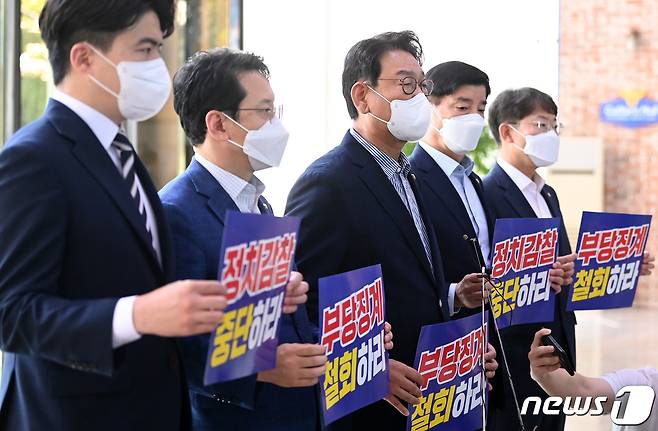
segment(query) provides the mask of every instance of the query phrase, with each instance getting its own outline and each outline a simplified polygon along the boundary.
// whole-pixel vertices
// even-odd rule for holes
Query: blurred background
[[[542,173],[558,192],[571,241],[576,240],[583,210],[655,214],[658,198],[658,81],[658,3],[654,0],[467,0],[453,1],[407,0],[402,2],[389,0],[178,0],[177,32],[165,42],[164,55],[172,75],[179,65],[196,50],[222,46],[244,49],[262,56],[269,67],[278,103],[284,104],[284,122],[292,135],[281,167],[258,174],[268,187],[265,193],[279,215],[283,213],[289,189],[308,164],[339,143],[350,124],[341,91],[341,74],[345,53],[357,41],[385,31],[413,30],[418,34],[425,51],[425,70],[443,61],[460,60],[475,65],[489,75],[493,92],[489,101],[506,88],[533,86],[551,95],[558,103],[560,120],[564,125],[559,163]],[[53,86],[47,54],[39,34],[38,17],[45,0],[0,0],[0,147],[15,130],[40,116]],[[595,375],[623,367],[658,366],[658,295],[655,288],[657,275],[642,280],[634,306],[626,310],[579,312],[578,317],[578,371]],[[170,102],[160,114],[145,123],[127,125],[131,138],[159,188],[185,169],[191,154]],[[476,156],[479,174],[485,174],[495,161],[496,145],[485,129]],[[609,418],[570,418],[568,430],[610,429]],[[657,252],[658,229],[653,228],[648,248]]]

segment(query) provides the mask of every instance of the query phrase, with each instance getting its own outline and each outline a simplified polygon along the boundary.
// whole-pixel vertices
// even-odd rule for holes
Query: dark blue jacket
[[[469,216],[462,200],[449,178],[438,164],[420,145],[416,145],[410,159],[413,168],[420,183],[424,201],[427,208],[430,221],[435,232],[441,253],[446,282],[455,284],[468,274],[482,271],[472,242],[464,239],[465,234],[469,239],[477,237]],[[469,177],[484,209],[491,244],[493,239],[494,225],[493,219],[484,197],[484,192],[481,178],[473,172]],[[501,367],[496,374],[492,383],[494,390],[491,395],[490,406],[494,404],[501,404],[504,400],[503,388],[504,372]],[[498,363],[503,364],[498,341],[492,324],[489,324],[489,340],[498,352],[497,358]],[[480,312],[480,307],[473,309],[464,308],[454,317],[463,317]],[[489,322],[493,318],[493,314],[489,313]]]
[[[503,339],[512,376],[520,403],[528,396],[540,396],[545,398],[546,394],[530,376],[528,353],[536,332],[543,327],[551,328],[553,336],[567,352],[575,365],[576,356],[575,335],[575,314],[566,310],[567,297],[569,286],[563,286],[562,291],[557,297],[554,322],[549,323],[517,325],[503,330]],[[503,218],[536,218],[537,216],[519,188],[497,163],[483,180],[484,189],[488,207],[496,219]],[[504,430],[518,427],[518,422],[509,390],[507,390],[507,408],[504,413],[497,414],[496,430]],[[563,416],[535,416],[529,416],[524,419],[527,429],[531,429],[542,420],[542,429],[559,430],[563,428]],[[554,190],[546,184],[541,192],[553,217],[562,217],[558,199]],[[561,222],[559,237],[559,256],[570,254],[571,249],[564,223]]]
[[[448,321],[447,289],[439,250],[423,202],[415,176],[410,173],[409,178],[426,225],[432,253],[432,266],[430,266],[412,218],[397,192],[375,160],[348,132],[340,145],[313,163],[297,181],[289,195],[286,212],[302,219],[297,253],[298,267],[310,284],[308,305],[311,321],[318,322],[318,301],[317,280],[322,277],[376,264],[382,264],[386,307],[386,318],[393,326],[394,346],[389,356],[412,367],[421,326]],[[406,418],[381,401],[351,414],[342,425],[355,429],[404,430]]]
[[[76,114],[59,102],[50,101],[43,117],[13,135],[0,156],[0,348],[5,352],[0,393],[0,430],[180,430],[182,422],[189,421],[189,407],[176,344],[172,339],[149,336],[112,350],[112,324],[115,305],[119,297],[143,294],[173,279],[170,235],[156,191],[139,157],[135,159],[135,168],[156,217],[162,253],[162,267],[158,262],[128,187],[105,150],[87,125]]]
[[[234,381],[208,386],[202,384],[209,343],[209,334],[180,339],[185,368],[190,390],[194,430],[238,429],[243,430],[287,430],[314,431],[319,424],[318,411],[317,387],[288,389],[256,381],[256,375]],[[198,161],[193,160],[185,172],[169,183],[159,192],[173,233],[177,279],[217,279],[225,214],[229,211],[239,211],[234,202],[213,176]],[[279,343],[313,343],[313,333],[303,306],[293,315],[283,315]],[[262,213],[272,214],[270,206],[262,197],[258,204]]]

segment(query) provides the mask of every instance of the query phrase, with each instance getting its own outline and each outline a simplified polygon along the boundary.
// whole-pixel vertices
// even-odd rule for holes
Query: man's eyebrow
[[[400,70],[395,74],[398,76],[410,76],[415,77],[417,73],[418,72],[407,70]]]
[[[142,37],[136,44],[137,46],[140,45],[148,43],[155,47],[160,47],[164,44],[162,42],[156,39],[149,37]]]

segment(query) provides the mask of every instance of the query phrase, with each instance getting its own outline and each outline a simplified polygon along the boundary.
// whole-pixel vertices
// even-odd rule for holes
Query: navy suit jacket
[[[318,425],[317,387],[288,389],[256,381],[256,375],[233,381],[204,387],[203,378],[209,344],[209,334],[180,339],[190,392],[194,430],[238,429],[243,430],[315,430]],[[185,172],[173,180],[159,192],[172,229],[177,279],[218,279],[219,256],[225,219],[227,211],[239,211],[233,200],[211,175],[198,161],[193,160]],[[279,343],[313,343],[313,333],[303,306],[294,315],[283,315]],[[269,204],[262,197],[259,202],[261,213],[272,214]]]
[[[413,169],[422,185],[423,199],[428,211],[429,217],[436,235],[443,261],[444,274],[447,282],[456,283],[469,273],[479,273],[481,269],[472,242],[464,239],[465,234],[469,239],[477,237],[464,204],[447,175],[436,162],[420,145],[416,146],[410,158]],[[474,172],[469,177],[484,209],[488,227],[490,243],[493,237],[494,223],[485,201],[482,180]]]
[[[463,239],[465,234],[469,239],[477,237],[469,216],[462,200],[449,178],[438,164],[420,145],[416,145],[410,159],[413,168],[420,183],[424,202],[428,211],[429,218],[436,235],[441,254],[446,282],[455,283],[461,281],[466,274],[482,272],[472,241]],[[492,216],[485,201],[482,181],[477,174],[471,173],[469,177],[479,198],[485,213],[489,235],[490,245],[493,239],[494,224]],[[504,397],[502,392],[504,372],[500,369],[496,374],[492,383],[494,390],[491,401],[502,403]],[[498,340],[492,324],[489,324],[489,340],[498,352],[497,358],[498,362],[502,362]],[[454,318],[463,317],[479,313],[481,308],[472,309],[463,308]],[[489,313],[489,322],[493,320],[493,314]]]
[[[318,322],[318,297],[317,282],[319,278],[376,264],[382,264],[386,307],[386,318],[392,325],[395,336],[394,347],[389,356],[412,367],[421,326],[449,320],[447,293],[439,249],[414,175],[410,173],[409,178],[426,225],[432,253],[432,266],[430,266],[412,218],[397,192],[373,157],[348,132],[340,145],[313,163],[297,181],[289,195],[286,213],[302,218],[297,253],[298,267],[310,284],[308,306],[312,322]],[[353,429],[403,429],[406,418],[381,401],[352,414],[345,423],[351,420]]]
[[[173,277],[170,237],[156,190],[139,158],[135,158],[135,168],[156,217],[162,253],[162,266],[158,261],[127,185],[104,148],[83,120],[62,104],[51,100],[43,116],[14,135],[0,154],[0,328],[0,348],[5,352],[0,393],[0,429],[13,430],[140,430],[149,429],[178,430],[189,421],[189,406],[176,344],[172,339],[148,336],[112,350],[112,324],[115,305],[119,297],[143,294],[170,281]]]
[[[568,286],[563,286],[561,293],[557,295],[555,321],[548,323],[518,325],[504,329],[502,333],[512,376],[520,403],[528,396],[546,396],[542,389],[530,378],[528,354],[535,332],[544,327],[551,328],[553,336],[569,355],[574,365],[576,358],[575,333],[575,314],[566,310]],[[536,214],[525,198],[523,194],[503,169],[496,163],[483,182],[487,204],[496,219],[503,218],[537,218]],[[541,192],[553,216],[563,218],[555,191],[546,184]],[[564,223],[561,219],[559,238],[559,256],[572,253]],[[495,429],[506,429],[505,426],[519,426],[515,411],[506,423],[499,414],[501,426]],[[537,423],[538,417],[528,417],[526,425],[531,428]],[[544,423],[544,429],[559,429],[558,425],[548,425]],[[506,405],[513,406],[511,401]]]

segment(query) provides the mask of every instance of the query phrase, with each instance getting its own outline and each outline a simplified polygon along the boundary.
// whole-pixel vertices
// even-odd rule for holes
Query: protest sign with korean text
[[[422,394],[419,405],[409,405],[410,415],[407,420],[407,431],[454,430],[471,431],[482,427],[482,408],[487,402],[487,386],[482,373],[482,352],[486,351],[488,316],[485,321],[484,334],[482,330],[480,313],[472,316],[444,323],[424,326],[421,330],[414,366],[423,378]]]
[[[319,301],[321,336],[321,344],[325,347],[328,360],[326,372],[320,379],[325,425],[356,410],[379,400],[389,393],[389,373],[384,342],[385,303],[383,279],[380,264],[319,279]]]
[[[289,280],[296,245],[299,226],[299,218],[229,212],[226,218],[220,255],[218,278],[226,286],[228,303],[223,321],[211,334],[204,380],[205,385],[241,378],[275,367],[277,345],[285,288]]]
[[[560,222],[560,218],[519,218],[515,219],[500,219],[496,221],[493,244],[492,275],[495,281],[491,294],[491,307],[500,329],[513,325],[553,321],[555,313],[555,295],[550,286],[549,272],[557,258],[559,243],[558,239]]]
[[[578,242],[573,287],[570,293],[567,306],[567,310],[585,310],[627,307],[632,306],[639,279],[640,270],[647,241],[651,220],[651,215],[641,215],[583,212]]]

